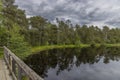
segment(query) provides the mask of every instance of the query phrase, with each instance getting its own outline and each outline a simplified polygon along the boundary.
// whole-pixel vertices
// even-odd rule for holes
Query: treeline
[[[52,24],[49,22],[48,22],[43,18],[39,16],[33,16],[35,17],[31,17],[29,20],[31,28],[29,29],[28,30],[29,38],[31,38],[27,41],[32,45],[34,46],[39,45],[37,46],[42,45],[52,45],[59,44],[57,45],[62,44],[82,44],[80,43],[87,44],[91,44],[98,43],[102,44],[107,43],[120,43],[120,37],[119,39],[120,33],[120,29],[116,28],[112,29],[108,29],[110,28],[106,26],[103,26],[103,29],[101,29],[96,26],[89,26],[85,25],[81,26],[77,24],[78,25],[73,25],[69,20],[65,21],[61,21],[57,20],[57,25],[53,24]]]
[[[77,24],[75,25],[72,24],[70,20],[64,21],[62,21],[58,19],[56,19],[56,24],[51,23],[51,22],[44,18],[40,16],[35,16],[28,18],[26,18],[25,11],[20,9],[19,9],[17,5],[14,5],[14,0],[4,0],[1,2],[0,9],[0,19],[1,17],[0,24],[0,45],[3,46],[7,46],[12,49],[15,52],[23,53],[20,51],[23,51],[24,52],[29,50],[29,46],[33,46],[52,45],[60,45],[73,44],[78,45],[82,43],[85,44],[90,44],[101,43],[99,44],[108,43],[120,43],[120,37],[119,39],[120,34],[120,30],[119,28],[109,29],[109,27],[108,26],[104,26],[102,29],[97,27],[98,26],[89,26],[85,25],[81,26]]]

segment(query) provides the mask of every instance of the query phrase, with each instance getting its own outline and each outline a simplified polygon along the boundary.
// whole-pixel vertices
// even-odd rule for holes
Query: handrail
[[[10,71],[12,75],[14,80],[22,80],[23,77],[27,77],[28,80],[45,80],[43,79],[36,73],[30,68],[21,60],[13,53],[6,47],[4,45],[4,58]]]

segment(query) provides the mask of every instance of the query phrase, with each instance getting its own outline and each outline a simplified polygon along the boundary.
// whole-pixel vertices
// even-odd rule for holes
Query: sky
[[[26,11],[27,17],[38,15],[36,16],[40,16],[39,15],[47,19],[52,22],[55,22],[55,19],[58,18],[62,20],[66,20],[70,19],[73,24],[77,24],[84,25],[82,24],[91,25],[95,25],[101,27],[105,25],[106,25],[112,28],[115,27],[119,27],[120,29],[120,0],[16,0],[15,3],[17,5],[22,9]]]

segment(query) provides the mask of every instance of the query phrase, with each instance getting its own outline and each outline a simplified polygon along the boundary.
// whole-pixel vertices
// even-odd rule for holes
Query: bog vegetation
[[[71,45],[90,44],[116,44],[120,43],[120,37],[119,39],[120,33],[120,29],[118,28],[114,28],[110,29],[109,26],[103,26],[103,28],[102,29],[97,26],[92,26],[94,25],[88,26],[86,25],[72,24],[73,23],[69,20],[64,21],[57,19],[56,20],[56,24],[54,24],[49,21],[41,16],[33,16],[29,18],[26,18],[26,15],[24,10],[19,9],[17,5],[14,5],[15,0],[2,0],[0,3],[0,46],[6,46],[10,48],[13,52],[19,54],[19,56],[22,56],[22,53],[30,53],[31,47],[35,46],[54,45]]]

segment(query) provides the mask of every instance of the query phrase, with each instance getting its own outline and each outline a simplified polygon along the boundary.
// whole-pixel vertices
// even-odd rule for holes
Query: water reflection
[[[26,58],[25,63],[26,63],[41,76],[46,80],[114,80],[119,80],[120,78],[120,77],[116,75],[120,75],[120,72],[114,72],[120,70],[120,61],[119,63],[120,57],[120,48],[118,47],[110,47],[112,48],[101,47],[95,48],[97,47],[88,47],[90,48],[85,48],[79,49],[81,48],[63,49],[55,49],[47,51],[43,51],[36,54],[30,56]]]

